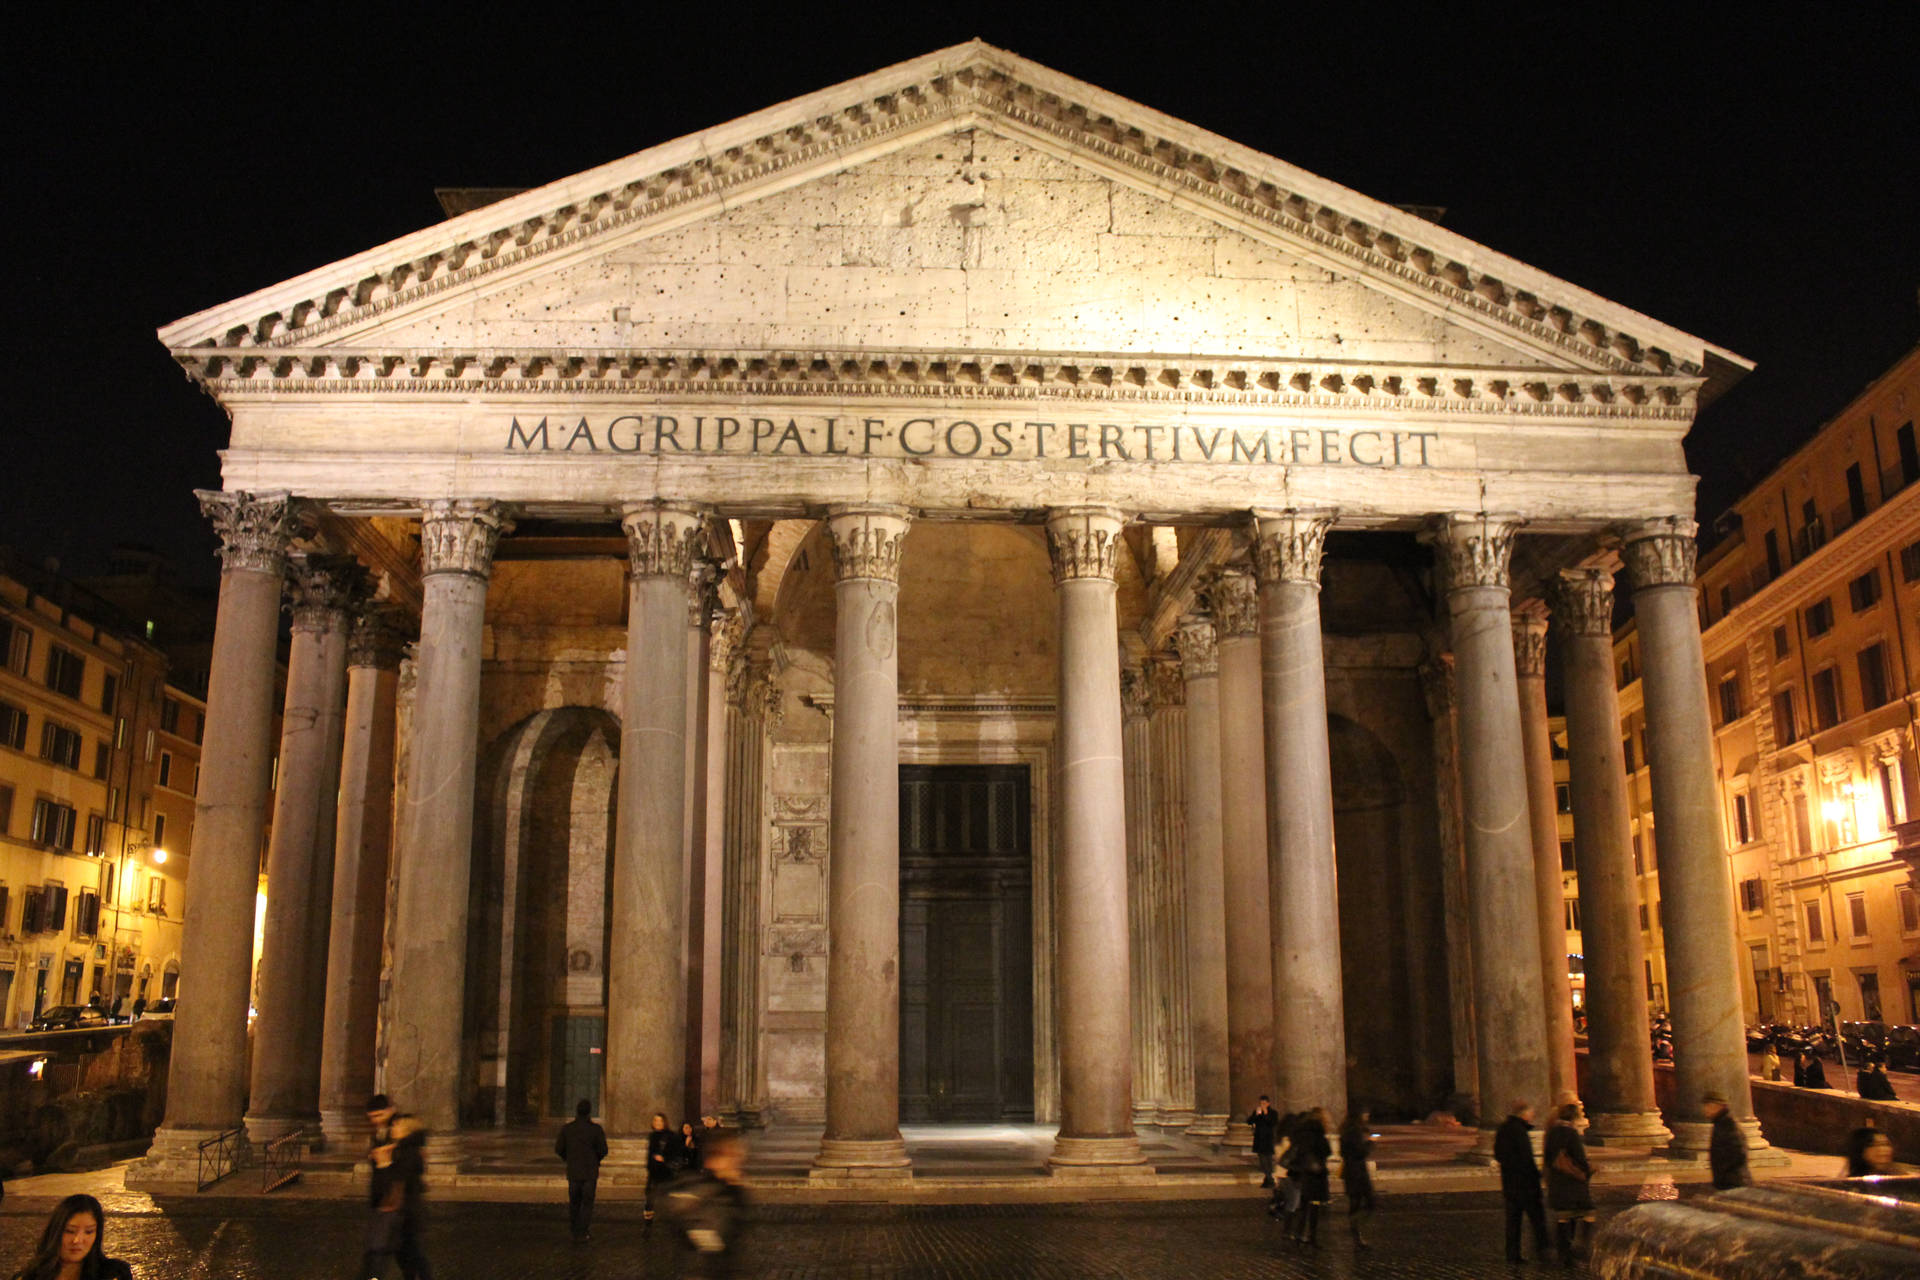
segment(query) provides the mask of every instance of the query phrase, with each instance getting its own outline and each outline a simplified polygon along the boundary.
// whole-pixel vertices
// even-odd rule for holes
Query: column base
[[[1252,1142],[1252,1127],[1243,1121],[1229,1118],[1224,1137],[1220,1145],[1226,1147],[1250,1149]]]
[[[1196,1114],[1195,1119],[1186,1131],[1189,1135],[1197,1137],[1219,1138],[1225,1135],[1227,1128],[1227,1116],[1223,1114]]]
[[[130,1190],[165,1191],[197,1188],[201,1170],[200,1146],[203,1142],[218,1138],[225,1130],[206,1128],[164,1126],[157,1130],[147,1155],[128,1168],[125,1180]],[[246,1168],[252,1164],[253,1150],[243,1123],[236,1153],[237,1168]]]
[[[1105,1180],[1129,1174],[1152,1174],[1136,1135],[1132,1134],[1108,1137],[1074,1137],[1061,1134],[1056,1136],[1054,1149],[1048,1160],[1050,1172],[1055,1176],[1088,1176]]]
[[[1676,1121],[1671,1126],[1673,1137],[1663,1153],[1672,1160],[1705,1161],[1709,1156],[1712,1127],[1711,1122],[1689,1121]],[[1788,1158],[1765,1139],[1757,1119],[1750,1118],[1736,1121],[1747,1143],[1749,1164],[1754,1165],[1776,1165],[1789,1163]]]
[[[1159,1111],[1157,1123],[1160,1127],[1186,1131],[1195,1122],[1196,1112],[1191,1108],[1163,1108]]]
[[[356,1108],[338,1109],[322,1109],[320,1114],[321,1147],[330,1152],[363,1155],[370,1145],[372,1129],[364,1111]]]
[[[1594,1113],[1590,1116],[1586,1140],[1596,1145],[1626,1147],[1637,1146],[1662,1147],[1668,1144],[1673,1136],[1664,1123],[1658,1110],[1647,1112]]]
[[[1134,1102],[1132,1110],[1132,1121],[1135,1128],[1157,1124],[1158,1112],[1157,1104],[1150,1102]]]
[[[243,1122],[252,1141],[263,1148],[268,1144],[293,1132],[305,1130],[319,1136],[322,1129],[322,1117],[316,1112],[297,1116],[248,1114]]]
[[[809,1176],[824,1175],[831,1178],[841,1175],[856,1176],[864,1180],[876,1177],[907,1178],[911,1176],[911,1167],[903,1139],[896,1137],[876,1140],[824,1138]]]

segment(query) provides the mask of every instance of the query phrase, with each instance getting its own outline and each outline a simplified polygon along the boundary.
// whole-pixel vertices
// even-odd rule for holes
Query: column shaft
[[[1333,518],[1306,512],[1258,518],[1254,550],[1258,573],[1267,786],[1267,847],[1272,937],[1270,961],[1274,1003],[1274,1105],[1282,1114],[1321,1106],[1337,1117],[1346,1112],[1346,1057],[1340,937],[1324,663],[1319,602],[1319,579],[1324,540]]]
[[[361,584],[357,566],[343,559],[305,555],[293,557],[289,577],[293,622],[271,842],[247,1124],[253,1140],[265,1143],[293,1129],[318,1125],[321,1047],[346,688],[348,607]]]
[[[1225,1142],[1243,1147],[1252,1141],[1247,1119],[1261,1095],[1273,1089],[1274,1014],[1265,747],[1258,593],[1251,573],[1230,569],[1219,576],[1212,590],[1219,664],[1223,859],[1230,1088],[1230,1116]]]
[[[202,492],[198,499],[222,538],[223,566],[208,688],[207,717],[192,842],[193,896],[182,939],[182,971],[188,988],[175,1025],[166,1118],[134,1180],[144,1184],[190,1182],[197,1175],[197,1142],[241,1124],[246,1087],[247,1028],[254,916],[272,748],[276,643],[285,553],[295,517],[287,495]]]
[[[1471,932],[1467,902],[1465,854],[1460,798],[1460,778],[1453,654],[1435,651],[1420,667],[1423,694],[1431,717],[1449,994],[1449,1027],[1454,1092],[1479,1109],[1478,1051],[1473,999]]]
[[[1160,1101],[1157,1124],[1184,1129],[1194,1122],[1187,941],[1184,908],[1186,894],[1184,788],[1186,717],[1183,683],[1178,663],[1159,659],[1150,666],[1150,683],[1154,693],[1152,719],[1152,788],[1157,857],[1155,866],[1158,903],[1158,960],[1161,967],[1159,1050],[1155,1065]]]
[[[603,1106],[610,1137],[641,1141],[655,1112],[674,1118],[687,1094],[686,817],[688,690],[686,622],[690,573],[704,539],[703,516],[692,508],[657,502],[627,505],[622,516],[630,551],[628,647],[622,702],[621,760],[611,901],[612,927],[621,941],[610,950],[608,973],[608,1012]]]
[[[1186,682],[1187,736],[1185,759],[1186,827],[1186,924],[1192,1036],[1195,1121],[1189,1131],[1200,1136],[1224,1136],[1230,1102],[1224,876],[1222,858],[1220,687],[1215,631],[1211,620],[1191,617],[1181,624],[1177,638]]]
[[[685,774],[684,871],[687,900],[686,946],[688,971],[686,1050],[686,1094],[681,1114],[693,1118],[708,1114],[709,1088],[718,1061],[708,1056],[709,1047],[718,1047],[713,1028],[717,1016],[707,1001],[709,956],[707,847],[710,629],[718,570],[704,563],[697,565],[690,579],[687,618],[687,725]]]
[[[1565,1094],[1577,1094],[1570,976],[1565,948],[1566,927],[1556,799],[1545,683],[1546,618],[1537,605],[1513,615],[1513,639],[1531,832],[1545,1022],[1544,1029],[1551,1095],[1556,1104]]]
[[[1641,645],[1652,799],[1660,852],[1658,868],[1675,1051],[1676,1145],[1688,1151],[1706,1148],[1710,1127],[1702,1111],[1702,1097],[1710,1093],[1724,1097],[1733,1116],[1749,1129],[1749,1143],[1762,1145],[1753,1115],[1745,1044],[1732,889],[1725,859],[1695,586],[1693,521],[1676,520],[1629,531],[1623,553],[1635,588],[1633,601]]]
[[[1116,511],[1078,507],[1050,512],[1047,529],[1059,605],[1060,662],[1057,761],[1060,821],[1055,897],[1062,1119],[1051,1160],[1055,1172],[1139,1165],[1143,1160],[1131,1120],[1130,994],[1127,919],[1127,876],[1115,562],[1123,520]]]
[[[829,946],[826,1055],[827,1091],[825,1135],[815,1164],[827,1169],[905,1170],[908,1162],[899,1130],[899,964],[898,567],[909,519],[902,509],[837,510],[828,517],[836,570],[836,630],[829,845]]]
[[[1146,672],[1137,666],[1122,670],[1122,751],[1127,851],[1127,878],[1133,1110],[1134,1126],[1154,1123],[1158,1114],[1153,1071],[1156,1025],[1153,929],[1155,921],[1153,894],[1154,850],[1150,697]]]

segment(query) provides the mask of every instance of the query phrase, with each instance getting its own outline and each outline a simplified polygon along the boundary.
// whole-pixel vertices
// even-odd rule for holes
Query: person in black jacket
[[[735,1274],[741,1252],[746,1201],[742,1183],[746,1147],[737,1133],[715,1129],[704,1137],[704,1164],[676,1182],[665,1198],[665,1210],[679,1231],[679,1275],[689,1277],[724,1278]]]
[[[1533,1106],[1521,1099],[1512,1104],[1508,1115],[1496,1131],[1493,1154],[1500,1169],[1505,1215],[1505,1252],[1507,1261],[1516,1263],[1525,1261],[1520,1251],[1521,1217],[1530,1221],[1537,1257],[1544,1261],[1551,1255],[1545,1223],[1540,1172],[1532,1150]]]
[[[583,1098],[576,1105],[575,1119],[562,1127],[556,1140],[555,1153],[566,1162],[569,1196],[570,1228],[574,1241],[585,1241],[589,1236],[597,1188],[599,1165],[609,1154],[604,1128],[591,1120],[591,1103]]]
[[[1863,1100],[1898,1101],[1898,1096],[1887,1077],[1884,1063],[1878,1059],[1872,1059],[1856,1076],[1857,1091]]]
[[[1369,1130],[1370,1114],[1363,1106],[1351,1112],[1341,1127],[1340,1138],[1343,1189],[1348,1203],[1350,1231],[1356,1248],[1364,1249],[1368,1246],[1361,1233],[1361,1218],[1363,1214],[1370,1217],[1376,1208],[1375,1193],[1368,1161],[1374,1147],[1374,1138]]]
[[[656,1112],[651,1119],[651,1128],[648,1135],[646,1165],[647,1179],[642,1218],[649,1224],[655,1217],[655,1195],[657,1188],[671,1180],[673,1174],[672,1163],[675,1153],[676,1135],[668,1129],[666,1115]]]
[[[374,1130],[368,1156],[370,1168],[369,1202],[372,1213],[362,1275],[382,1276],[387,1258],[397,1260],[404,1280],[430,1280],[431,1271],[420,1241],[424,1231],[424,1148],[427,1130],[416,1118],[399,1112],[387,1096],[379,1093],[369,1100],[367,1113]]]
[[[1297,1183],[1299,1193],[1297,1207],[1287,1223],[1288,1238],[1310,1245],[1317,1244],[1317,1226],[1321,1210],[1330,1200],[1329,1163],[1333,1150],[1327,1135],[1328,1117],[1323,1108],[1315,1108],[1302,1115],[1290,1134],[1289,1179]]]
[[[1703,1100],[1703,1110],[1713,1125],[1708,1154],[1713,1187],[1722,1190],[1749,1185],[1752,1181],[1745,1138],[1731,1114],[1725,1098],[1717,1094],[1708,1094]]]
[[[1593,1171],[1577,1126],[1580,1116],[1578,1103],[1569,1103],[1560,1107],[1546,1135],[1543,1154],[1548,1204],[1555,1216],[1557,1240],[1563,1264],[1573,1266],[1576,1248],[1581,1242],[1581,1225],[1586,1224],[1589,1239],[1596,1213],[1590,1185]]]
[[[1279,1115],[1273,1110],[1268,1095],[1261,1095],[1255,1108],[1249,1115],[1247,1121],[1252,1130],[1252,1149],[1263,1174],[1262,1188],[1272,1188],[1274,1184],[1274,1163]]]

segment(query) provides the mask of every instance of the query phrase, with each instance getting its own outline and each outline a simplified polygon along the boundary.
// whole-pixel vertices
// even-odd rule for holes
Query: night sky
[[[157,326],[440,220],[435,186],[534,186],[974,35],[1389,202],[1445,206],[1446,227],[1757,361],[1759,370],[1701,417],[1688,444],[1709,519],[1920,338],[1920,24],[1916,5],[1729,9],[1715,21],[1623,6],[1569,6],[1569,15],[1460,18],[1451,7],[1176,5],[1163,6],[886,8],[649,6],[350,10],[311,6],[154,7],[166,20],[118,20],[125,7],[40,6],[65,12],[10,20],[11,371],[0,468],[0,541],[84,574],[118,541],[144,542],[176,556],[189,578],[212,576],[212,544],[189,490],[217,485],[225,416],[179,373],[153,335]]]

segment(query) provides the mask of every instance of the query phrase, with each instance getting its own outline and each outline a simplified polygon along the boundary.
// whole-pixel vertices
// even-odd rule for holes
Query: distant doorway
[[[1033,1120],[1031,807],[1029,770],[1019,765],[910,765],[900,770],[901,930],[901,1120],[910,1123],[985,1123]]]
[[[550,1039],[554,1057],[549,1074],[550,1082],[549,1117],[572,1116],[577,1101],[588,1100],[592,1114],[600,1114],[605,1018],[597,1016],[562,1015],[555,1017]]]

